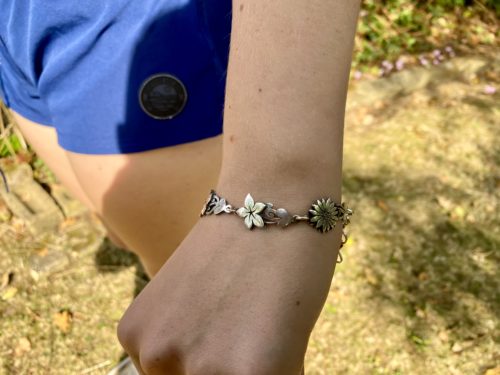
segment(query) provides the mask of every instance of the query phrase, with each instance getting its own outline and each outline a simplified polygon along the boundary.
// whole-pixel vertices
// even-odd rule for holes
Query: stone
[[[24,221],[32,234],[36,236],[46,232],[56,230],[64,218],[62,213],[58,206],[49,194],[43,189],[41,185],[34,180],[31,168],[28,164],[24,163],[13,166],[4,172],[8,183],[9,191],[8,193],[3,182],[0,187],[0,195],[8,208],[14,216]]]
[[[443,67],[449,70],[452,70],[459,74],[469,82],[474,80],[477,76],[480,71],[484,69],[488,65],[488,61],[484,58],[478,57],[463,57],[452,59],[443,64]]]
[[[76,199],[72,197],[68,190],[64,186],[57,184],[51,184],[50,186],[51,194],[52,198],[56,201],[63,213],[66,218],[75,217],[79,216],[83,214],[89,210],[85,207],[82,203]]]
[[[30,268],[38,274],[45,274],[45,275],[60,271],[64,269],[69,265],[70,261],[69,255],[62,251],[48,248],[47,251],[37,253],[32,255],[29,259]]]

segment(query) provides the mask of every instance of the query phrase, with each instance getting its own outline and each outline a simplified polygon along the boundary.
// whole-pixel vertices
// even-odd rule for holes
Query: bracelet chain
[[[284,208],[274,208],[272,203],[255,202],[251,195],[247,194],[244,207],[236,208],[229,204],[212,189],[200,213],[200,217],[214,214],[216,215],[222,213],[235,214],[243,218],[247,228],[251,230],[254,226],[258,227],[262,227],[275,224],[285,228],[291,224],[302,221],[306,222],[322,233],[327,232],[335,227],[338,221],[342,221],[342,235],[340,248],[342,248],[347,241],[348,237],[344,229],[350,222],[353,211],[347,207],[345,203],[338,204],[333,202],[330,198],[322,198],[317,200],[312,204],[307,216],[293,215],[289,214]],[[343,259],[340,251],[339,251],[337,263],[341,263]]]

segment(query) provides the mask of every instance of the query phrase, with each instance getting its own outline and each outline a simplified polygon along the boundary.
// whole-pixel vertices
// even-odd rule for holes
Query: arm
[[[119,326],[119,339],[143,374],[237,375],[300,374],[309,336],[322,308],[330,286],[340,241],[340,226],[323,234],[302,223],[285,229],[273,227],[249,231],[238,216],[218,215],[201,218],[173,255],[128,309]],[[343,121],[348,78],[359,0],[254,0],[245,2],[233,0],[233,26],[224,119],[223,165],[216,191],[235,206],[241,207],[247,192],[260,202],[272,202],[292,213],[305,214],[312,200],[327,195],[340,202]]]
[[[340,199],[342,159],[342,141],[346,94],[359,4],[359,0],[315,0],[311,1],[281,0],[276,1],[256,0],[249,1],[235,0],[233,7],[233,27],[226,93],[224,124],[223,161],[218,191],[229,199],[241,199],[249,191],[261,200],[270,199],[292,209],[303,210],[311,198],[327,194]]]

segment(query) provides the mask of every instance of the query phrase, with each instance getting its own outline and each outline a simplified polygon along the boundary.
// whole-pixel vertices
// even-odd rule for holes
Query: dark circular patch
[[[187,92],[185,87],[179,79],[169,74],[164,73],[150,76],[142,85],[139,94],[139,101],[142,109],[150,116],[156,119],[171,119],[182,111],[187,101]]]

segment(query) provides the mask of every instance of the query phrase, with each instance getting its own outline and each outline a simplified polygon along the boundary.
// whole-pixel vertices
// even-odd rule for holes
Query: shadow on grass
[[[139,294],[149,281],[149,279],[142,266],[137,255],[129,251],[119,248],[112,244],[108,238],[105,238],[95,255],[95,263],[99,272],[117,272],[124,268],[135,267],[135,286],[133,296],[135,298]]]
[[[95,263],[99,272],[117,272],[124,268],[135,267],[135,278],[134,276],[135,283],[133,295],[134,299],[139,294],[149,281],[149,278],[145,272],[143,267],[137,255],[127,250],[122,249],[116,246],[106,237],[105,237],[100,247],[95,255]],[[129,356],[126,352],[122,352],[117,362],[119,363]]]
[[[371,294],[374,303],[391,303],[403,309],[405,316],[410,317],[407,329],[409,337],[416,331],[421,338],[427,335],[432,324],[426,317],[430,315],[439,317],[447,329],[452,329],[463,339],[480,337],[485,318],[496,316],[500,308],[500,280],[496,274],[495,267],[500,262],[500,238],[494,228],[499,227],[498,215],[476,205],[474,198],[467,192],[450,186],[434,177],[415,179],[380,170],[372,177],[361,176],[346,171],[344,178],[345,192],[351,201],[373,201],[374,206],[382,200],[383,204],[373,210],[381,210],[383,221],[379,223],[369,223],[362,228],[364,237],[371,239],[362,266],[371,270],[378,281],[371,286]],[[439,202],[439,196],[444,196],[450,203],[449,213]],[[365,220],[371,221],[367,212]]]

